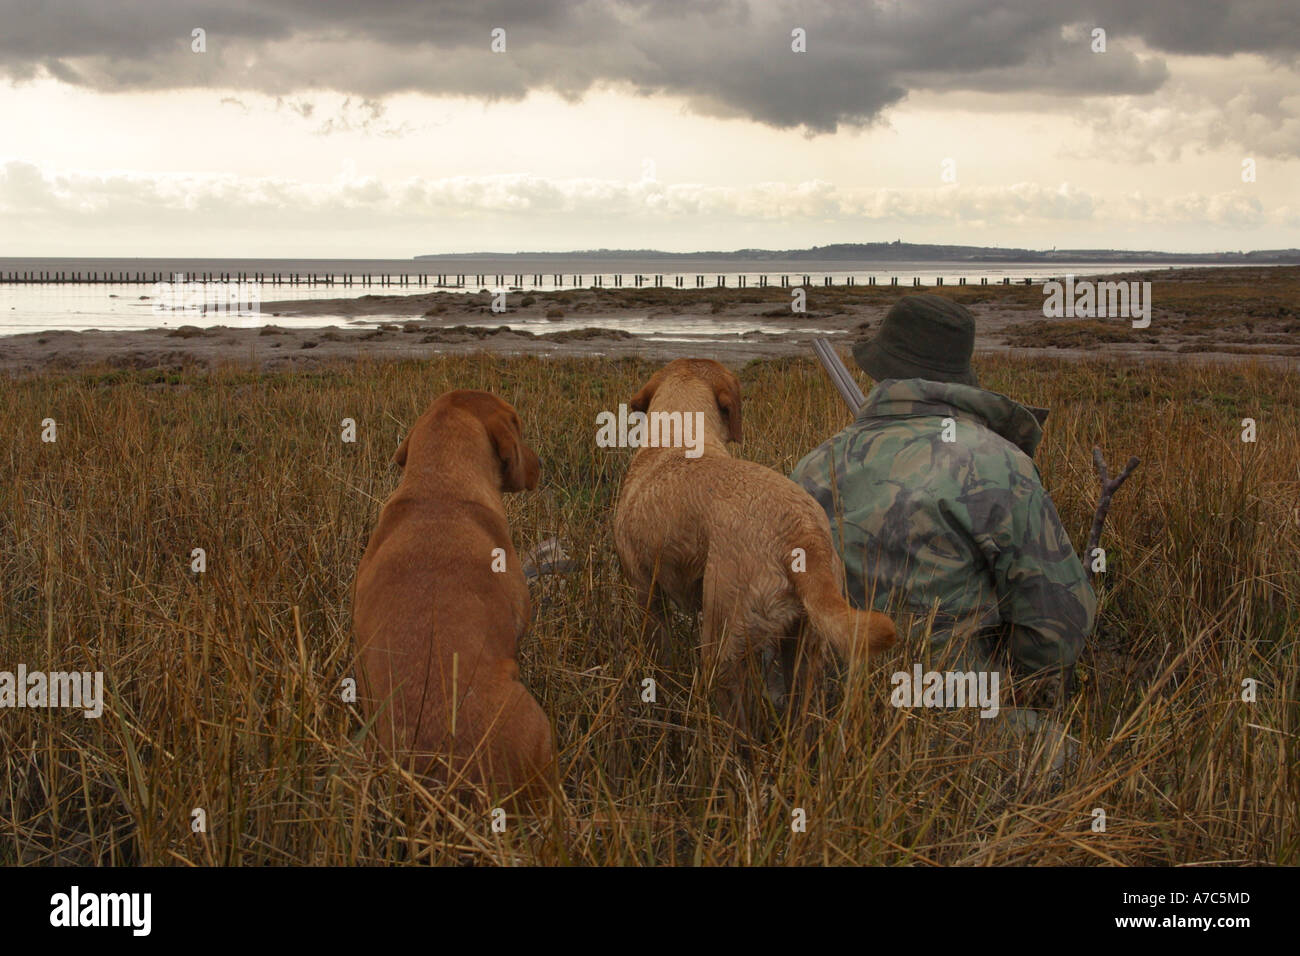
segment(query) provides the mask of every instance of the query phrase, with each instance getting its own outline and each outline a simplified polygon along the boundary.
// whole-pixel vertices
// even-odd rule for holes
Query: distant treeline
[[[632,250],[595,249],[558,252],[477,253],[422,255],[414,259],[448,261],[512,257],[536,259],[644,260],[657,259],[681,261],[704,260],[769,261],[926,261],[1031,263],[1035,262],[1076,261],[1131,263],[1189,262],[1208,263],[1300,264],[1300,249],[1260,250],[1245,252],[1181,253],[1103,249],[1069,249],[1039,250],[951,245],[876,242],[872,243],[844,243],[794,250],[745,249],[730,251],[709,251],[678,253],[650,249]]]

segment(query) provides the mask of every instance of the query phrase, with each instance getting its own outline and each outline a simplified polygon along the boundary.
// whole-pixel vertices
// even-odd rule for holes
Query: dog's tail
[[[882,651],[892,646],[897,638],[893,621],[884,614],[874,611],[861,611],[852,607],[842,595],[835,571],[836,558],[827,541],[810,542],[805,549],[806,566],[786,564],[787,575],[804,608],[813,631],[824,640],[844,660]]]

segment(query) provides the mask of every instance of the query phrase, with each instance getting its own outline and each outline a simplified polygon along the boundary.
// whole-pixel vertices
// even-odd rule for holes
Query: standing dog
[[[486,391],[456,390],[441,395],[416,422],[392,460],[405,471],[399,485],[384,506],[358,570],[354,594],[354,626],[365,691],[362,706],[382,749],[414,760],[413,770],[457,788],[466,782],[501,793],[523,791],[523,803],[535,802],[553,782],[555,758],[551,727],[545,713],[519,680],[516,647],[530,620],[530,601],[524,574],[510,538],[501,495],[536,487],[541,469],[537,454],[523,442],[519,416],[509,404]]]
[[[744,656],[768,649],[783,651],[787,689],[793,684],[793,641],[806,621],[802,651],[807,673],[816,675],[826,644],[844,659],[889,647],[895,639],[894,625],[884,614],[854,610],[842,595],[843,566],[833,547],[829,522],[822,508],[798,484],[762,465],[729,457],[725,441],[741,442],[742,433],[741,397],[738,379],[720,363],[703,359],[677,359],[656,373],[631,401],[630,410],[647,414],[650,434],[661,447],[642,447],[635,453],[621,489],[614,516],[615,548],[640,605],[651,613],[662,642],[666,636],[661,594],[688,612],[703,611],[701,640],[704,675],[713,684],[721,709],[742,730],[749,729],[741,685]],[[689,450],[664,440],[664,422],[685,424],[688,415],[702,424],[703,441],[695,434]]]

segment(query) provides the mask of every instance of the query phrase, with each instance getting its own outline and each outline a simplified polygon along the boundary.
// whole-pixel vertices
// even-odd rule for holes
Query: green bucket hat
[[[973,315],[967,308],[951,300],[933,294],[905,295],[889,310],[875,336],[858,342],[853,349],[854,359],[863,370],[875,380],[919,378],[936,381],[978,386],[978,379],[970,364],[974,344],[975,326]]]

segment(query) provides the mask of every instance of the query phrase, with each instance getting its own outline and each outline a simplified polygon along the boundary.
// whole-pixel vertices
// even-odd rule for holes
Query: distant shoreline
[[[536,294],[671,288],[683,292],[709,289],[894,287],[895,291],[958,286],[1040,286],[1045,280],[1067,276],[1174,281],[1201,276],[1234,276],[1295,267],[1268,265],[1159,266],[1125,271],[1112,264],[1072,263],[961,266],[926,263],[877,263],[874,269],[846,271],[843,263],[658,263],[647,261],[602,264],[607,271],[578,271],[601,267],[595,263],[516,263],[346,262],[329,265],[323,273],[321,263],[291,262],[282,267],[271,262],[211,263],[145,262],[146,269],[124,269],[121,262],[77,261],[75,269],[51,269],[49,262],[15,272],[10,261],[0,260],[0,337],[54,329],[120,331],[220,325],[226,316],[212,308],[219,302],[261,302],[263,311],[287,317],[320,317],[321,323],[347,327],[362,313],[369,321],[404,320],[422,313],[410,306],[412,294],[445,291],[464,297],[489,290],[518,298]],[[154,308],[168,300],[190,302],[198,312]]]
[[[1079,262],[1134,265],[1194,264],[1199,265],[1236,265],[1300,264],[1300,249],[1255,250],[1247,252],[1179,253],[1148,250],[1082,249],[1048,250],[892,242],[888,243],[845,243],[791,250],[745,249],[725,251],[670,252],[659,250],[576,250],[563,252],[451,253],[415,255],[414,260],[427,262],[526,261],[624,262],[629,261],[794,263],[815,262],[851,262],[867,264],[902,262],[961,265],[978,264],[1045,264]]]

